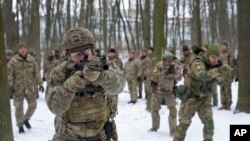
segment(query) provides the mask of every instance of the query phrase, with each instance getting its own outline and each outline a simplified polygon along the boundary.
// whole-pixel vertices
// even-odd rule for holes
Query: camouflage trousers
[[[161,105],[163,98],[166,102],[167,106],[169,110],[169,115],[168,119],[169,123],[169,130],[171,135],[173,134],[176,127],[176,124],[177,110],[175,106],[176,104],[175,97],[173,93],[167,93],[169,94],[164,93],[164,94],[153,93],[152,98],[152,105],[151,109],[152,109],[151,113],[152,119],[152,129],[156,130],[159,129],[160,125],[160,119],[159,110],[161,109]]]
[[[128,87],[130,95],[131,101],[137,101],[137,83],[138,83],[136,79],[134,80],[127,80]]]
[[[180,111],[179,112],[179,119],[180,123],[175,130],[174,139],[173,141],[184,141],[186,134],[186,132],[191,123],[191,120],[192,118],[195,114],[197,112],[201,121],[203,124],[204,125],[203,132],[204,141],[211,141],[213,140],[214,128],[214,124],[212,116],[213,116],[211,104],[211,96],[207,96],[209,97],[201,98],[194,98],[192,97],[181,103]]]
[[[104,126],[105,123],[101,122],[100,123],[92,122],[74,123],[69,122],[65,121],[68,119],[62,119],[61,117],[57,116],[56,117],[54,121],[55,130],[56,132],[53,138],[53,141],[84,141],[82,140],[91,141],[108,141],[105,133]]]
[[[31,86],[30,88],[26,88],[22,90],[18,90],[15,92],[14,99],[15,113],[16,121],[16,125],[19,127],[23,125],[25,120],[30,120],[30,119],[34,113],[37,106],[36,97],[35,93],[34,95],[34,91]],[[24,115],[24,106],[23,108],[24,99],[26,99],[28,104],[28,108]]]
[[[101,135],[99,135],[95,137],[85,137],[87,138],[81,137],[72,137],[56,134],[55,134],[52,141],[108,141],[106,135],[105,136],[105,132],[103,129],[100,134]]]
[[[146,109],[147,111],[151,111],[151,107],[152,95],[152,87],[150,86],[151,80],[149,80],[147,79],[144,84],[145,84],[145,91],[147,96]]]
[[[212,86],[212,90],[213,96],[212,94],[213,101],[213,105],[216,106],[218,105],[218,97],[217,86],[217,82],[213,82]]]
[[[231,86],[231,81],[225,81],[221,86],[221,92],[220,90],[221,96],[221,101],[222,107],[224,107],[226,109],[230,109],[232,103],[232,99]]]

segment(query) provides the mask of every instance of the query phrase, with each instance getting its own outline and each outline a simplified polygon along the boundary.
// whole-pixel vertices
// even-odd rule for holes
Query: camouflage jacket
[[[105,123],[109,117],[109,112],[107,101],[107,96],[112,95],[116,95],[120,93],[123,89],[125,85],[125,79],[120,75],[108,70],[102,71],[100,76],[95,82],[91,82],[86,80],[86,84],[84,88],[80,90],[76,90],[72,91],[67,87],[66,83],[69,82],[71,84],[76,85],[77,81],[68,82],[74,78],[74,76],[68,75],[71,70],[74,63],[69,61],[65,61],[52,69],[49,79],[46,92],[46,101],[50,111],[56,115],[55,123],[56,133],[65,137],[92,137],[98,135],[103,128]]]
[[[125,63],[124,71],[124,75],[127,80],[135,80],[138,76],[140,77],[141,75],[139,69],[140,71],[140,68],[141,64],[139,60],[135,59],[131,60],[130,60]]]
[[[117,57],[113,59],[112,60],[108,59],[108,62],[112,62],[116,64],[122,71],[123,69],[123,64],[121,59]]]
[[[44,64],[44,72],[43,77],[47,79],[48,78],[50,73],[53,68],[59,64],[60,64],[60,61],[56,59],[52,59],[54,60],[48,61]]]
[[[221,57],[223,65],[219,68],[218,67],[218,71],[221,75],[225,81],[231,81],[233,80],[234,68],[233,70],[234,65],[233,64],[233,60],[231,55],[230,52],[222,52],[221,55]]]
[[[161,92],[173,93],[175,84],[177,81],[181,80],[181,71],[178,65],[174,64],[168,67],[164,66],[162,61],[161,61],[157,63],[154,70],[152,74],[152,81],[156,82],[157,83],[157,87],[154,89],[156,93],[163,93]]]
[[[212,84],[214,80],[221,81],[216,79],[219,79],[219,73],[215,73],[215,71],[211,71],[211,69],[207,68],[206,69],[205,61],[205,57],[203,53],[203,55],[193,56],[192,60],[190,62],[189,69],[186,77],[184,83],[184,85],[188,88],[192,90],[193,94],[199,97],[206,97],[210,95],[212,91]],[[209,61],[208,59],[207,61]]]
[[[42,84],[42,80],[40,74],[38,65],[36,61],[35,62],[35,58],[28,54],[26,59],[24,59],[18,55],[13,56],[13,58],[9,61],[8,66],[8,79],[10,87],[13,87],[16,91],[16,89],[20,89],[21,87],[28,88],[34,85],[34,83],[38,85]]]

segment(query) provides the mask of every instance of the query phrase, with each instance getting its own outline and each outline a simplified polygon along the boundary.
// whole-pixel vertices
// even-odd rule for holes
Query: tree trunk
[[[216,16],[217,18],[216,13],[217,13],[216,10],[216,0],[210,0],[208,1],[209,7],[209,17],[210,27],[211,43],[215,43],[219,41],[215,40],[217,39],[217,31],[216,26],[217,28],[217,23]]]
[[[164,10],[165,0],[158,0],[156,1],[155,2],[155,15],[154,13],[155,19],[155,39],[156,57],[157,61],[160,61],[162,59],[164,44]]]
[[[12,11],[12,0],[4,0],[3,7],[3,13],[4,25],[6,46],[8,48],[14,49],[19,41],[19,39],[16,27],[17,27],[16,24],[15,19],[15,15]]]
[[[108,33],[107,35],[108,30],[107,25],[107,17],[108,19],[107,10],[108,12],[107,7],[108,9],[107,5],[107,1],[103,0],[103,44],[105,53],[109,52],[108,51],[108,46],[107,39]]]
[[[144,46],[145,48],[149,48],[151,45],[151,33],[150,35],[151,31],[151,26],[150,22],[151,24],[150,20],[151,22],[151,17],[150,12],[151,14],[150,9],[150,0],[145,0],[145,6],[144,15],[143,15],[144,17],[142,22],[144,23],[144,35],[143,33],[144,37]]]
[[[239,87],[238,100],[236,109],[240,111],[250,113],[250,86],[249,88],[250,80],[250,65],[249,67],[250,61],[250,55],[249,57],[250,51],[249,47],[250,45],[250,19],[250,10],[249,12],[250,6],[250,1],[242,0],[238,0],[238,8],[237,6],[238,14],[238,23],[239,35],[238,33],[239,42],[238,47],[239,45],[239,62],[238,60],[239,66]]]
[[[40,21],[39,6],[40,2],[38,1],[32,1],[31,12],[31,22],[29,26],[28,35],[29,36],[27,40],[28,48],[32,49],[36,52],[34,52],[36,55],[37,60],[39,60],[38,64],[39,63],[40,65],[40,51],[41,53],[40,48]]]
[[[0,6],[0,112],[1,110],[0,119],[0,140],[3,141],[12,141],[14,140],[13,137],[12,125],[11,114],[10,104],[9,95],[7,88],[8,88],[7,75],[7,70],[5,53],[4,40],[3,22],[2,17],[2,6]]]
[[[219,36],[220,43],[221,41],[225,41],[229,42],[230,41],[229,34],[229,25],[228,14],[227,9],[228,11],[227,6],[227,0],[219,0],[218,2],[217,0],[218,7],[217,5],[218,11],[218,20],[219,24],[218,22],[219,28],[218,26],[219,32],[220,38]]]
[[[67,25],[66,30],[68,30],[71,26],[71,10],[70,12],[71,8],[70,9],[71,5],[71,0],[68,0],[67,3]]]
[[[201,27],[200,12],[200,0],[193,0],[193,4],[192,15],[193,15],[192,22],[192,31],[191,36],[192,44],[195,45],[200,46],[201,48],[202,42],[202,38]]]

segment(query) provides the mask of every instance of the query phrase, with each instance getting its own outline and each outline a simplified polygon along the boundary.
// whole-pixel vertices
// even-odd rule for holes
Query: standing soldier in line
[[[115,63],[122,71],[123,69],[123,65],[122,61],[118,56],[117,51],[113,48],[111,48],[108,53],[108,60],[107,61]]]
[[[179,122],[180,122],[175,131],[174,137],[173,141],[184,141],[186,134],[186,132],[191,123],[191,119],[195,114],[197,112],[201,121],[204,125],[203,132],[204,141],[213,141],[214,127],[213,116],[211,103],[212,89],[212,85],[213,81],[221,81],[219,78],[219,74],[211,74],[209,70],[215,67],[219,67],[218,62],[220,55],[219,47],[215,45],[210,45],[206,53],[201,52],[196,55],[190,62],[189,69],[184,82],[184,86],[177,86],[177,96],[182,100],[179,113]]]
[[[212,88],[212,95],[213,105],[212,103],[213,107],[216,107],[218,104],[218,96],[217,85],[217,81],[213,81]],[[218,69],[217,68],[214,68],[209,70],[211,72],[209,73],[217,74],[218,73]],[[205,43],[202,47],[202,48],[206,53],[207,51],[209,46],[206,44]],[[221,63],[220,59],[218,62],[219,63]]]
[[[169,115],[168,119],[169,123],[169,127],[170,135],[173,136],[176,126],[177,110],[175,105],[176,105],[175,97],[174,92],[175,82],[181,80],[181,71],[178,67],[178,66],[174,64],[174,55],[168,51],[164,56],[162,61],[158,63],[157,64],[154,70],[151,85],[153,86],[152,105],[152,112],[151,110],[152,118],[152,126],[151,131],[156,131],[159,129],[160,125],[160,118],[159,111],[161,107],[161,103],[164,98],[167,106],[169,110]]]
[[[151,77],[156,64],[157,63],[155,58],[154,55],[154,48],[151,47],[147,49],[147,59],[150,61],[146,64],[145,69],[146,67],[145,74],[145,84],[147,88],[146,89],[146,97],[147,101],[146,105],[146,109],[149,113],[151,110],[151,106],[152,92],[152,88],[150,84],[151,84]]]
[[[223,65],[219,68],[218,69],[219,72],[223,78],[224,82],[221,86],[221,92],[220,90],[221,96],[221,102],[222,106],[218,109],[221,110],[225,109],[226,110],[230,110],[232,102],[232,95],[231,88],[231,84],[233,80],[233,57],[230,52],[228,45],[228,43],[224,42],[223,41],[220,45],[221,54],[221,58]]]
[[[51,71],[46,92],[46,101],[50,111],[56,115],[55,120],[55,130],[56,132],[53,138],[53,141],[109,141],[112,135],[112,126],[109,121],[110,113],[109,105],[107,100],[108,96],[116,95],[123,90],[125,83],[125,79],[121,76],[112,71],[108,70],[104,63],[99,60],[94,58],[94,52],[93,48],[95,43],[93,35],[87,28],[75,27],[70,29],[64,34],[61,47],[66,49],[70,59],[58,65]]]
[[[33,114],[37,106],[36,97],[37,96],[35,91],[36,91],[35,87],[33,87],[34,83],[39,86],[39,90],[43,92],[44,91],[44,87],[42,85],[42,79],[41,79],[38,65],[34,57],[33,57],[27,53],[27,49],[26,45],[22,44],[18,44],[18,54],[16,55],[9,61],[8,66],[8,74],[9,86],[15,90],[14,99],[15,112],[16,122],[19,129],[19,133],[24,133],[25,131],[23,127],[23,123],[28,129],[31,129],[31,125],[30,125],[29,121]],[[28,108],[24,115],[24,112],[23,105],[24,99],[26,99],[28,104]]]
[[[43,81],[47,81],[47,80],[52,69],[59,64],[60,64],[60,62],[57,58],[56,60],[52,52],[48,54],[47,62],[44,64],[44,70],[43,77]]]
[[[114,141],[118,141],[118,135],[116,127],[116,124],[114,119],[118,113],[118,95],[113,95],[115,96],[109,96],[108,98],[110,110],[110,117],[112,124],[112,140]],[[108,65],[110,70],[113,71],[119,75],[123,76],[122,69],[123,71],[123,65],[121,60],[117,55],[117,53],[115,49],[111,48],[109,51],[108,55],[107,62]]]
[[[142,77],[141,76],[139,71],[140,65],[141,67],[140,61],[135,58],[135,52],[130,50],[128,54],[128,60],[125,64],[124,71],[124,75],[127,81],[128,86],[131,100],[127,103],[131,103],[135,104],[137,101],[137,88],[138,84],[137,82],[138,78]]]
[[[138,91],[139,95],[138,98],[142,98],[142,87],[144,83],[145,92],[148,86],[147,87],[145,83],[146,77],[146,64],[149,63],[149,59],[147,57],[147,53],[145,49],[142,49],[140,53],[140,60],[141,66],[139,72],[140,70],[141,77],[139,77],[137,81],[138,81]]]
[[[192,54],[189,48],[187,48],[189,47],[185,45],[182,47],[183,55],[183,56],[180,60],[181,64],[182,62],[183,70],[183,74],[182,72],[183,76],[184,77],[185,77],[186,73],[187,75],[189,63],[191,59]]]

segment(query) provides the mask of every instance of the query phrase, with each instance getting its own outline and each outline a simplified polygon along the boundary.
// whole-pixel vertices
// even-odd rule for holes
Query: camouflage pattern
[[[223,64],[219,69],[218,67],[218,71],[221,75],[224,81],[223,82],[220,86],[221,86],[220,92],[221,96],[221,101],[222,107],[219,109],[223,109],[230,110],[231,105],[232,103],[232,99],[231,84],[233,80],[233,64],[232,62],[233,60],[231,56],[230,52],[222,52],[221,55],[221,57]]]
[[[217,81],[213,81],[212,88],[212,94],[213,106],[217,106],[218,104],[218,97],[217,86],[218,82]],[[215,68],[210,70],[209,69],[210,73],[214,73],[216,75],[218,72],[217,68]]]
[[[189,64],[192,57],[192,53],[190,53],[190,54],[186,56],[184,55],[180,60],[180,62],[183,68],[183,74],[182,72],[184,78],[187,73],[189,68]]]
[[[213,117],[211,102],[212,91],[211,84],[218,76],[214,74],[209,73],[209,68],[206,68],[205,63],[203,62],[208,61],[208,56],[204,55],[198,55],[192,59],[189,67],[190,67],[185,79],[184,85],[191,90],[192,90],[192,96],[185,100],[181,102],[181,104],[179,114],[179,122],[180,122],[176,129],[173,141],[184,141],[186,133],[187,130],[191,123],[191,119],[195,114],[197,112],[204,126],[203,131],[203,133],[204,141],[211,141],[213,140],[214,128]]]
[[[139,71],[141,65],[139,60],[135,59],[131,59],[133,60],[128,60],[125,64],[124,71],[124,75],[127,81],[128,86],[131,100],[132,101],[136,102],[137,100],[137,85],[138,87],[137,81],[137,77],[141,77],[141,75]]]
[[[123,65],[122,60],[118,57],[115,58],[111,60],[109,59],[106,61],[111,62],[112,62],[116,64],[120,69],[121,70],[123,70]]]
[[[157,64],[153,72],[153,78],[155,78],[153,81],[157,83],[157,85],[153,92],[152,97],[152,105],[151,109],[152,121],[152,126],[151,130],[155,132],[158,128],[159,130],[160,120],[159,111],[161,108],[161,103],[164,99],[169,110],[169,118],[168,116],[169,122],[169,127],[170,135],[173,135],[176,125],[177,110],[175,106],[176,104],[174,92],[174,88],[176,81],[180,80],[181,78],[181,73],[179,68],[174,64],[170,67],[173,67],[174,71],[173,73],[169,73],[170,66],[166,67],[167,66],[163,66],[163,62],[162,61],[158,63]]]
[[[145,88],[146,93],[147,97],[146,109],[147,111],[151,111],[151,107],[152,95],[152,87],[150,85],[152,76],[155,66],[157,62],[155,57],[153,56],[148,56],[147,59],[149,60],[148,62],[146,61],[144,73],[146,77],[145,84],[147,88]]]
[[[14,98],[15,114],[17,125],[18,127],[22,126],[24,121],[29,120],[32,116],[37,106],[36,97],[36,90],[38,89],[35,89],[34,84],[37,86],[42,84],[42,80],[41,79],[38,65],[34,58],[29,53],[25,59],[19,56],[21,55],[16,55],[12,58],[8,64],[8,74],[9,86],[13,88],[14,90]],[[24,115],[23,103],[23,100],[26,99],[28,104],[28,108]]]
[[[60,64],[60,61],[54,58],[55,59],[50,60],[46,60],[48,61],[44,64],[44,72],[43,76],[46,81],[47,79],[48,78],[51,71],[54,67]]]
[[[78,141],[86,139],[87,140],[94,140],[107,141],[107,138],[104,129],[105,122],[110,118],[110,111],[108,101],[109,96],[116,95],[122,91],[125,85],[125,80],[122,76],[115,73],[109,70],[100,72],[97,79],[96,78],[92,79],[92,73],[97,74],[92,71],[87,71],[84,67],[84,71],[77,71],[72,75],[68,75],[73,66],[71,61],[65,61],[57,66],[51,71],[47,87],[46,94],[46,101],[48,106],[52,113],[56,114],[55,121],[55,126],[56,132],[54,136],[53,141]],[[93,88],[98,89],[97,91],[93,91]],[[94,80],[96,81],[89,81]]]
[[[142,87],[144,83],[144,89],[147,96],[148,90],[149,92],[150,84],[149,86],[146,82],[146,68],[147,70],[146,66],[147,68],[146,64],[149,63],[150,60],[145,56],[146,57],[141,57],[140,60],[141,66],[139,70],[139,71],[141,75],[140,79],[138,81],[138,87],[139,97],[142,98],[142,90],[143,88]]]

